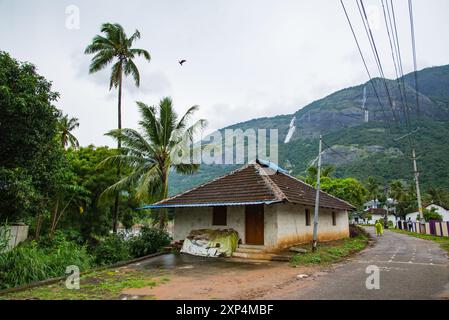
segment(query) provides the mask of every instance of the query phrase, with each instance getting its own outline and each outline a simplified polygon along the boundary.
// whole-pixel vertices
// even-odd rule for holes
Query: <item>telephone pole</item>
[[[417,166],[415,148],[413,146],[412,151],[412,155],[414,170],[414,174],[416,186],[416,190],[417,196],[418,208],[420,217],[421,225],[424,221],[423,210],[422,205],[420,189],[419,182],[419,172],[417,168]]]
[[[416,192],[418,205],[418,209],[420,218],[420,225],[424,225],[424,219],[422,203],[421,196],[419,181],[419,173],[416,160],[416,153],[415,148],[416,147],[412,146],[412,156],[414,172],[414,178],[416,186]],[[399,141],[408,136],[410,140],[410,136],[415,133],[420,129],[418,128],[413,131],[403,136],[393,140],[395,141]]]
[[[320,183],[321,167],[322,144],[322,137],[320,134],[319,147],[318,161],[317,176],[316,195],[314,213],[313,239],[312,250],[314,252],[315,252],[317,248],[318,228],[319,206]]]

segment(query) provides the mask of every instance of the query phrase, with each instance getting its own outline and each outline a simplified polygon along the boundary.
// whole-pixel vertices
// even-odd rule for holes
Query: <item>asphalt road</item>
[[[386,231],[383,236],[379,238],[373,247],[368,248],[345,263],[328,272],[316,277],[304,286],[299,286],[297,290],[291,291],[285,296],[276,297],[282,299],[418,299],[449,299],[449,261],[447,252],[443,250],[434,242],[420,239],[397,233]],[[375,266],[368,270],[379,270],[379,285],[377,290],[373,271],[367,272],[368,266]],[[371,276],[369,284],[374,289],[367,289],[366,283],[368,276]],[[373,228],[368,230],[370,234],[374,232]]]

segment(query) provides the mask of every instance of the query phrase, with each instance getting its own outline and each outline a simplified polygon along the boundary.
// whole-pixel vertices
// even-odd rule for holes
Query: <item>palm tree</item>
[[[307,183],[312,184],[316,183],[317,178],[318,168],[314,166],[311,166],[306,169],[307,175],[305,179],[304,179]],[[326,177],[332,177],[332,175],[335,171],[335,166],[331,165],[327,165],[329,166],[323,166],[321,169],[320,176],[321,178]]]
[[[119,24],[104,23],[101,28],[101,32],[106,36],[97,35],[93,38],[92,42],[85,50],[85,54],[95,54],[90,64],[89,72],[94,73],[103,69],[111,63],[114,62],[112,69],[110,80],[110,91],[113,87],[118,88],[118,129],[122,129],[121,103],[122,97],[123,75],[127,76],[132,75],[136,86],[140,86],[140,74],[138,69],[133,60],[137,56],[142,56],[149,62],[151,58],[150,55],[146,50],[131,47],[136,39],[140,39],[140,33],[137,29],[132,36],[128,38],[122,26]],[[115,198],[113,231],[116,232],[119,206],[119,197],[117,194]],[[117,139],[118,149],[121,149],[121,140]],[[118,169],[118,175],[120,178],[120,169]]]
[[[374,200],[379,198],[380,197],[381,197],[380,185],[378,181],[373,177],[371,176],[367,178],[366,184],[366,188],[368,192],[367,194],[368,198],[367,200]]]
[[[431,203],[447,208],[449,203],[448,199],[448,195],[442,189],[433,187],[430,187],[424,195],[424,201],[427,203]]]
[[[70,132],[79,127],[79,123],[77,118],[68,118],[68,114],[59,119],[58,125],[59,135],[60,135],[62,147],[65,148],[69,145],[75,149],[79,147],[79,143],[77,139],[77,138]]]
[[[130,169],[130,174],[105,190],[105,194],[116,193],[124,188],[135,187],[137,197],[142,200],[168,198],[168,179],[170,168],[181,174],[191,174],[199,170],[199,164],[185,163],[180,163],[174,160],[186,146],[185,142],[191,143],[196,132],[203,129],[206,125],[206,121],[202,119],[189,126],[189,120],[199,106],[190,107],[184,115],[178,120],[178,116],[174,110],[171,98],[166,97],[161,100],[158,106],[149,106],[141,102],[137,102],[142,118],[139,124],[141,132],[131,129],[113,130],[106,134],[123,142],[122,154],[112,156],[104,160],[100,165],[116,165]],[[160,210],[157,219],[159,228],[165,229],[167,221],[167,215],[165,210]]]

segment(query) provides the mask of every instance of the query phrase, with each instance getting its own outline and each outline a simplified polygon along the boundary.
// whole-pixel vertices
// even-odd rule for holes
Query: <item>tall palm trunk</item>
[[[168,196],[168,175],[169,171],[168,168],[164,168],[162,174],[162,182],[163,190],[162,199],[166,199]],[[159,229],[164,230],[166,230],[165,229],[167,225],[168,214],[167,209],[161,209],[159,215]]]
[[[122,129],[121,109],[122,91],[122,63],[120,66],[119,82],[118,101],[118,130]],[[115,196],[114,210],[113,217],[113,233],[117,233],[117,229],[119,214],[119,192],[117,192]],[[121,141],[120,136],[117,141],[118,143],[118,149],[120,153],[121,145]],[[120,166],[118,166],[117,169],[117,175],[120,180]]]

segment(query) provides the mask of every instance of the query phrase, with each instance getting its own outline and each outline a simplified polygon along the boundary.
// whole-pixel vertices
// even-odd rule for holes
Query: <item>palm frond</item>
[[[169,97],[165,97],[160,101],[159,108],[159,123],[161,124],[162,130],[161,144],[165,146],[169,145],[170,138],[174,129],[176,128],[177,116],[174,110],[172,103],[172,99]]]
[[[195,106],[190,107],[178,123],[176,127],[177,130],[182,129],[186,127],[191,117],[199,108],[199,106],[197,105],[193,105]]]
[[[195,173],[199,170],[200,166],[199,164],[176,164],[178,165],[174,165],[173,167],[178,174],[186,175]]]
[[[151,106],[149,106],[142,102],[136,102],[139,108],[139,110],[143,119],[139,121],[139,125],[144,129],[147,136],[151,140],[154,145],[160,146],[162,141],[161,136],[162,129],[156,115],[155,108]]]
[[[140,76],[139,71],[137,67],[131,59],[127,59],[124,65],[124,71],[125,75],[132,75],[136,85],[138,88],[140,85]]]
[[[121,74],[122,70],[122,61],[118,61],[113,65],[111,74],[110,79],[110,89],[118,87],[120,83]]]
[[[148,61],[152,60],[151,59],[151,57],[148,51],[143,49],[134,48],[129,50],[132,55],[134,56],[136,55],[140,57],[141,56],[142,56]]]

